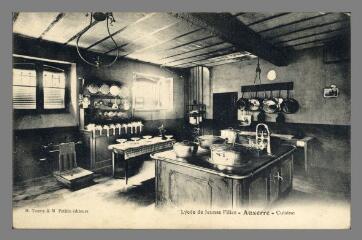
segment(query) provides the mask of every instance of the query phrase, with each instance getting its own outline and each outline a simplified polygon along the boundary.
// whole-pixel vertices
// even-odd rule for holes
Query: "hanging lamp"
[[[90,22],[89,27],[86,28],[86,30],[81,32],[78,36],[76,42],[76,46],[77,52],[80,58],[86,63],[90,65],[98,68],[103,66],[108,67],[109,67],[115,63],[119,57],[119,47],[112,35],[109,28],[110,25],[115,22],[115,20],[112,12],[105,12],[107,13],[99,12],[91,12],[90,17]],[[111,62],[107,64],[103,64],[103,63],[98,55],[97,58],[94,62],[92,62],[88,60],[81,54],[79,46],[79,42],[82,36],[94,26],[94,25],[93,21],[100,22],[101,22],[105,21],[108,34],[114,45],[117,52],[115,58]]]

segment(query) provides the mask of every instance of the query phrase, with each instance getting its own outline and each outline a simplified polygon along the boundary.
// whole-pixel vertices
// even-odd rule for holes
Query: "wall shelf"
[[[293,90],[294,86],[293,82],[285,82],[281,83],[275,83],[267,84],[251,85],[241,86],[241,92],[257,92],[270,91],[289,90]]]

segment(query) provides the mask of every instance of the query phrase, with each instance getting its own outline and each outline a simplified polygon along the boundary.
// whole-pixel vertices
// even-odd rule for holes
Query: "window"
[[[44,100],[43,98],[44,104],[44,109],[64,109],[65,107],[65,76],[64,72],[43,71],[43,82]]]
[[[29,63],[30,59],[14,58],[13,75],[13,108],[17,110],[37,110],[41,112],[64,111],[67,109],[67,72],[71,68],[67,64],[49,63],[41,61],[33,60]]]
[[[157,77],[136,73],[133,84],[133,105],[135,110],[172,110],[173,106],[173,78],[167,78]]]
[[[13,109],[36,109],[36,81],[37,83],[36,76],[36,71],[34,70],[18,69],[14,68],[13,71]]]

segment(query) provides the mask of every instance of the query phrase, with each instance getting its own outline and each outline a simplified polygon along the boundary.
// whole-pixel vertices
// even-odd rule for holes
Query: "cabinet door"
[[[269,199],[270,203],[271,203],[277,200],[279,196],[279,167],[276,166],[271,169],[269,178],[270,188],[270,195]]]
[[[104,161],[108,160],[109,162],[111,159],[111,152],[112,151],[108,150],[108,138],[105,136],[101,136],[103,137],[99,137],[95,138],[95,163]]]
[[[266,206],[268,202],[268,198],[267,185],[268,178],[263,176],[256,177],[258,178],[253,179],[249,186],[249,205],[254,206]]]
[[[280,174],[281,178],[280,185],[280,192],[283,193],[284,193],[292,188],[292,183],[293,159],[291,156],[291,158],[285,161],[281,164]]]

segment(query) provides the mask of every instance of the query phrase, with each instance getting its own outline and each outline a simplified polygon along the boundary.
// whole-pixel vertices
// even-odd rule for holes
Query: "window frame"
[[[132,91],[132,107],[135,112],[148,112],[167,111],[172,111],[174,108],[174,102],[173,97],[174,99],[173,86],[173,80],[175,80],[171,77],[165,77],[152,75],[141,73],[134,72],[133,74]],[[150,109],[151,108],[141,109],[137,109],[135,103],[136,98],[134,93],[135,89],[135,83],[139,77],[140,78],[149,79],[150,81],[154,81],[158,86],[161,80],[167,80],[171,82],[170,85],[170,89],[172,96],[172,103],[169,108],[162,107],[158,106],[154,108]],[[158,93],[158,101],[160,101],[160,93],[159,89],[157,89]]]
[[[71,64],[53,62],[44,60],[30,59],[23,57],[17,57],[13,56],[13,64],[12,69],[16,68],[17,69],[28,69],[24,67],[19,67],[23,64],[33,64],[36,72],[36,109],[13,109],[14,114],[43,114],[66,113],[70,113],[70,78]],[[44,108],[44,96],[43,77],[43,73],[45,70],[49,70],[49,68],[59,69],[64,71],[65,77],[64,108],[58,109],[48,109]],[[13,88],[13,81],[12,86]]]

